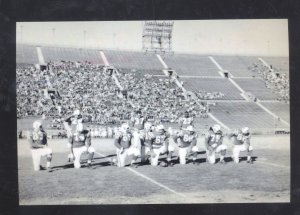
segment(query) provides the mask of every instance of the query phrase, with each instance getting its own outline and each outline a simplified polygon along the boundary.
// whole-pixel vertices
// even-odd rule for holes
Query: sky
[[[192,20],[174,21],[172,46],[175,53],[221,54],[231,55],[282,56],[288,56],[289,52],[288,41],[288,19],[253,19],[251,20]],[[42,44],[47,45],[76,47],[121,50],[142,50],[142,36],[144,21],[104,21],[98,22],[94,21],[92,22],[18,22],[16,26],[16,42],[19,43],[38,45]]]

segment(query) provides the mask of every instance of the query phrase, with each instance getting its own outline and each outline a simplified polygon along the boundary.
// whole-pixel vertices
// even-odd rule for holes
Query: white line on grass
[[[132,169],[133,168],[127,167],[126,168],[126,169],[145,179],[146,179],[151,182],[171,192],[182,197],[187,197],[184,194],[176,192],[176,191],[158,182],[153,179],[152,179],[137,171]],[[98,152],[94,152],[97,154],[103,157],[107,157],[105,155]]]

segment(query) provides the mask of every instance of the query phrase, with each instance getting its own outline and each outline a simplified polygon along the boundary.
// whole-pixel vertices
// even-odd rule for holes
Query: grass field
[[[110,165],[109,161],[115,154],[113,139],[93,139],[92,143],[97,152],[91,169],[86,168],[74,169],[72,163],[68,163],[67,158],[68,150],[66,144],[66,139],[56,139],[49,140],[49,144],[53,151],[52,172],[42,171],[37,172],[33,171],[29,147],[27,140],[19,140],[18,144],[19,200],[20,205],[36,205],[43,204],[47,205],[74,204],[148,204],[189,203],[234,203],[257,202],[290,202],[290,151],[289,136],[282,136],[254,136],[252,140],[255,162],[251,165],[242,160],[240,164],[236,164],[231,161],[231,145],[226,138],[224,143],[229,146],[226,165],[218,164],[212,165],[205,162],[205,156],[202,136],[198,141],[198,145],[201,151],[198,156],[199,165],[188,164],[184,166],[177,163],[172,167],[154,167],[146,165],[135,168],[128,167],[120,168]],[[82,163],[87,159],[83,156]],[[174,158],[176,163],[176,152]]]

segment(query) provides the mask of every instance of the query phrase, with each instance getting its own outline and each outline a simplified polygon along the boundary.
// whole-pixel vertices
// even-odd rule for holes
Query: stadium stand
[[[251,57],[231,56],[213,56],[213,57],[223,69],[229,71],[233,76],[240,77],[252,77],[254,73],[249,70],[249,66],[254,62],[258,60],[257,59],[256,57]]]
[[[266,86],[264,81],[260,79],[256,79],[256,78],[251,79],[235,78],[234,81],[244,90],[251,93],[256,97],[259,99],[264,100],[276,100],[276,95],[273,94],[271,89],[268,89]]]
[[[70,48],[50,47],[41,47],[44,57],[44,58],[46,62],[53,61],[58,61],[62,60],[67,61],[75,61],[86,62],[84,61],[90,62],[96,64],[104,65],[102,59],[98,50],[84,49],[74,48]]]
[[[110,65],[114,66],[122,71],[127,72],[133,70],[137,70],[141,72],[142,74],[146,74],[148,73],[152,75],[163,75],[162,71],[163,67],[159,61],[156,55],[152,54],[146,54],[142,52],[132,52],[120,51],[116,51],[106,50],[108,51],[103,51]]]
[[[36,47],[32,45],[25,45],[17,44],[16,47],[16,62],[20,64],[38,64],[39,62],[38,56],[37,54]]]
[[[164,59],[165,63],[171,68],[174,69],[179,76],[220,76],[219,72],[218,74],[218,69],[208,57],[208,56],[193,55],[183,54],[177,54],[173,55],[165,55],[163,59]]]
[[[246,126],[248,127],[262,130],[267,129],[284,128],[288,128],[283,123],[274,118],[253,102],[218,102],[216,106],[211,106],[211,110],[218,119],[229,127],[232,128],[238,128],[242,126]]]
[[[287,75],[289,75],[289,59],[286,57],[262,57],[262,59],[269,65],[273,65],[271,66],[275,68],[281,72],[282,72],[286,74]]]
[[[224,97],[218,99],[228,100],[229,99],[236,100],[240,100],[244,99],[241,97],[240,93],[237,88],[233,85],[231,83],[228,79],[224,78],[180,78],[180,80],[182,80],[184,84],[184,86],[187,90],[192,91],[199,92],[197,91],[215,92],[220,92],[224,94]]]
[[[289,104],[282,102],[273,102],[265,101],[267,102],[262,102],[261,104],[280,117],[284,120],[288,122],[290,121],[290,115]]]

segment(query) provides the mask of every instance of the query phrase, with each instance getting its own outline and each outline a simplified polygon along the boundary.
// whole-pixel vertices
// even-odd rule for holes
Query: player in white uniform
[[[33,167],[35,171],[38,171],[44,168],[40,165],[40,160],[42,156],[46,156],[47,162],[46,167],[48,171],[51,171],[51,167],[52,153],[52,149],[48,147],[47,139],[47,135],[42,126],[42,123],[39,121],[35,121],[33,124],[33,130],[31,134],[30,135],[30,139],[31,153],[33,161]]]
[[[227,147],[226,145],[222,144],[223,142],[223,133],[222,133],[220,125],[217,124],[212,127],[209,130],[205,136],[205,144],[206,148],[207,160],[209,163],[214,164],[216,160],[216,153],[220,153],[220,163],[224,164],[226,163],[224,159],[226,153]]]
[[[239,156],[240,152],[242,152],[246,151],[247,153],[247,163],[252,164],[253,164],[253,161],[251,157],[252,156],[253,148],[250,144],[250,140],[251,136],[249,127],[245,127],[240,130],[241,129],[236,129],[233,134],[229,134],[229,138],[233,138],[233,144],[234,144],[232,157],[235,163],[239,163]]]
[[[197,136],[195,133],[194,127],[193,126],[189,126],[183,131],[179,131],[173,138],[174,142],[178,145],[179,149],[178,152],[179,156],[179,160],[180,164],[186,164],[186,162],[189,152],[191,151],[193,155],[193,164],[197,163],[196,162],[197,156],[199,150],[196,144],[197,144]]]
[[[79,168],[81,167],[81,162],[80,164],[81,156],[84,153],[88,153],[88,157],[87,166],[89,168],[91,168],[91,163],[93,159],[95,150],[91,145],[91,134],[89,130],[86,130],[81,122],[78,122],[76,126],[75,130],[72,134],[68,139],[72,149],[74,156],[74,167],[78,169]]]
[[[116,147],[117,161],[117,165],[118,167],[122,167],[126,166],[126,159],[130,158],[131,159],[130,164],[132,167],[137,167],[136,161],[138,156],[140,155],[140,151],[135,147],[132,146],[133,136],[129,129],[129,124],[125,123],[121,126],[120,131],[116,136],[114,144]]]
[[[160,155],[167,154],[167,163],[161,162],[160,165],[165,167],[166,166],[173,166],[173,164],[171,160],[172,156],[172,154],[174,151],[174,147],[169,145],[169,137],[170,137],[169,133],[164,130],[164,126],[162,125],[158,125],[156,129],[158,131],[153,132],[153,138],[151,138],[150,143],[151,159],[151,165],[153,166],[157,166]]]

